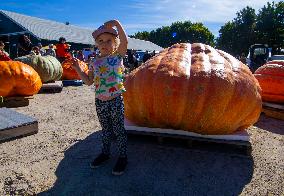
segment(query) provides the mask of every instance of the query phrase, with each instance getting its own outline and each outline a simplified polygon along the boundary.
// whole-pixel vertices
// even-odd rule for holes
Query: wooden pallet
[[[263,102],[262,107],[262,112],[266,115],[270,117],[282,120],[284,120],[284,104],[279,104],[267,102]]]
[[[34,134],[38,132],[38,121],[34,118],[28,116],[7,108],[0,108],[0,143],[12,140],[18,138]]]
[[[33,98],[32,96],[30,97],[4,97],[3,99],[3,103],[1,99],[0,100],[0,108],[5,107],[9,108],[24,107],[29,105],[29,100]]]
[[[63,87],[62,81],[57,81],[49,83],[44,83],[41,88],[39,92],[37,93],[60,93],[62,91]]]
[[[232,153],[242,154],[249,155],[251,154],[251,144],[249,140],[249,136],[246,131],[238,132],[234,134],[230,135],[203,135],[191,132],[181,130],[177,130],[156,128],[143,127],[137,126],[131,122],[130,123],[126,118],[125,123],[125,128],[130,136],[136,136],[149,138],[149,137],[153,138],[161,145],[167,143],[176,143],[184,145],[191,148],[210,150],[205,148],[213,148],[219,151],[226,151]]]

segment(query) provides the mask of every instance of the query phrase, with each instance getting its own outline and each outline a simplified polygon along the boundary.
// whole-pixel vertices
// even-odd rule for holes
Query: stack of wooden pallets
[[[284,104],[279,104],[267,102],[263,102],[262,112],[266,113],[264,114],[266,115],[277,119],[284,120]]]

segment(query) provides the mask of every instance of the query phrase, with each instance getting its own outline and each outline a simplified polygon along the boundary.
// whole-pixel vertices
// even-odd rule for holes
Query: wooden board
[[[284,104],[280,104],[268,102],[264,102],[262,103],[263,107],[274,108],[275,109],[284,110]]]
[[[81,80],[63,80],[62,82],[64,87],[69,86],[82,86],[83,85],[83,81]]]
[[[284,104],[279,104],[267,102],[263,102],[262,112],[264,112],[264,114],[270,117],[282,120],[284,120]]]
[[[249,140],[249,136],[247,132],[247,131],[236,132],[236,133],[228,135],[204,135],[192,132],[181,130],[165,129],[161,128],[141,127],[136,125],[130,121],[126,119],[125,120],[125,129],[127,130],[131,130],[139,132],[154,133],[161,133],[171,135],[177,135],[186,137],[186,136],[199,138],[208,139],[220,140],[233,141],[241,141],[248,142]]]
[[[0,142],[8,141],[14,139],[34,134],[38,132],[38,122],[35,118],[22,114],[10,109],[6,108],[0,108]]]
[[[63,87],[62,81],[54,81],[56,82],[48,83],[44,83],[41,88],[39,92],[37,93],[60,93],[62,91]]]
[[[157,138],[159,144],[162,144],[165,138],[173,138],[177,139],[186,140],[188,145],[190,146],[195,142],[207,143],[224,144],[232,146],[234,146],[237,148],[244,148],[244,151],[246,155],[250,155],[251,153],[251,144],[249,140],[249,135],[247,131],[246,130],[232,134],[228,135],[203,135],[196,133],[182,130],[164,129],[160,128],[142,127],[138,126],[126,119],[125,120],[125,129],[127,130],[128,134],[134,135],[153,136]]]
[[[0,101],[0,108],[5,107],[9,108],[24,107],[29,105],[29,100],[33,98],[34,97],[4,97],[2,102],[1,98]]]

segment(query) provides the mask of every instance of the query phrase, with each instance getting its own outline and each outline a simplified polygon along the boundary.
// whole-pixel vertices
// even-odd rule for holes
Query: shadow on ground
[[[57,180],[53,187],[39,195],[121,195],[125,196],[129,195],[133,196],[138,195],[238,195],[251,180],[253,172],[253,162],[252,157],[244,156],[223,152],[222,149],[212,151],[210,146],[207,151],[195,149],[190,149],[177,145],[159,145],[154,141],[131,137],[129,139],[129,163],[128,168],[125,174],[121,176],[112,176],[111,171],[117,157],[116,143],[112,149],[113,155],[112,159],[105,165],[95,170],[90,168],[89,164],[92,160],[100,151],[100,131],[92,134],[85,139],[76,143],[65,152],[65,157],[60,163],[56,171]]]
[[[253,125],[259,128],[263,129],[276,134],[283,135],[284,135],[284,121],[282,120],[277,119],[270,117],[269,117],[262,113],[257,123]]]

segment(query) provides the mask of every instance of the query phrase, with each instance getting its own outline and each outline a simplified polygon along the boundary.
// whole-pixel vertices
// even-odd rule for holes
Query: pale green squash
[[[29,55],[25,56],[24,56],[16,58],[15,61],[19,61],[29,65],[34,68],[39,75],[43,83],[47,83],[45,82],[60,80],[63,73],[63,71],[62,67],[60,63],[55,57],[51,56],[30,55]]]

